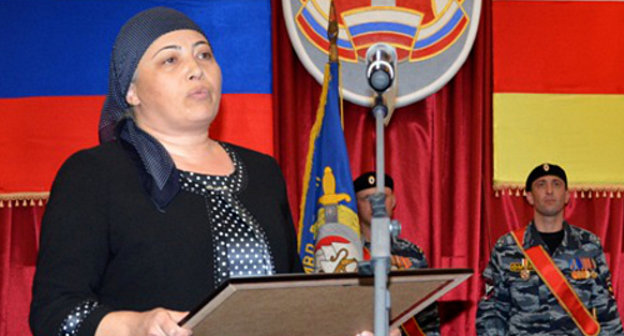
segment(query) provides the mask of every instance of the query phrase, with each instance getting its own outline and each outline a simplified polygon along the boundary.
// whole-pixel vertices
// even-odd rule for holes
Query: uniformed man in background
[[[564,219],[564,209],[570,198],[565,171],[557,165],[545,163],[532,170],[526,181],[526,199],[534,209],[534,218],[527,226],[504,235],[497,241],[488,265],[483,274],[486,289],[485,294],[479,304],[477,315],[477,335],[624,335],[621,322],[612,291],[611,277],[599,239],[591,232],[569,224]]]
[[[360,222],[360,227],[364,248],[364,259],[369,261],[370,255],[372,208],[368,198],[376,192],[376,176],[375,172],[368,172],[363,174],[354,180],[354,190],[357,201],[358,215]],[[392,269],[412,269],[427,268],[428,266],[424,253],[418,246],[406,240],[398,238],[393,238],[391,242],[391,265]],[[437,309],[437,304],[433,303],[401,326],[401,331],[403,335],[424,335],[435,336],[440,335],[440,321]],[[385,179],[386,209],[388,217],[392,218],[393,212],[396,206],[396,199],[394,193],[394,183],[392,178],[386,174]]]

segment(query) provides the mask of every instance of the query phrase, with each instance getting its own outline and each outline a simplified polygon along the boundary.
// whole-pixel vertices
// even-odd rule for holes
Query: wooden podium
[[[365,276],[354,273],[340,274],[296,274],[248,278],[233,278],[223,285],[201,305],[192,311],[180,324],[193,330],[193,336],[244,336],[352,336],[364,330],[373,330],[373,292],[373,276]],[[389,288],[391,295],[391,327],[397,327],[472,275],[472,269],[422,269],[420,270],[394,271],[389,274]]]

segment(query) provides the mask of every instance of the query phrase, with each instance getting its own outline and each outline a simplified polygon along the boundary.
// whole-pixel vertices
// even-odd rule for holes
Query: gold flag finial
[[[337,45],[338,27],[337,18],[334,4],[334,0],[330,1],[329,21],[327,33],[328,39],[330,43],[329,52],[329,62],[338,62],[338,50]]]

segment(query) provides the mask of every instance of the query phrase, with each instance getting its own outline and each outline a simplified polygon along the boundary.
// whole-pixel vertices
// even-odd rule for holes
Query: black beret
[[[565,171],[559,166],[554,164],[547,163],[543,163],[533,169],[526,180],[525,191],[531,191],[533,182],[541,177],[550,175],[559,177],[563,180],[567,189],[568,185],[567,178]]]
[[[354,180],[354,192],[356,193],[362,190],[367,189],[372,187],[376,187],[376,172],[372,171],[371,172],[367,172],[359,176],[358,178]],[[393,190],[394,190],[394,184],[392,178],[388,175],[384,173],[385,179],[385,186]]]

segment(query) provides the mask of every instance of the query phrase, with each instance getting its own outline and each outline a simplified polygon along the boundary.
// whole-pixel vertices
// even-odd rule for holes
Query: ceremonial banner
[[[9,0],[0,2],[0,52],[3,56],[0,65],[0,176],[0,206],[26,204],[46,198],[53,179],[62,162],[74,152],[97,144],[97,127],[100,111],[108,86],[108,64],[116,34],[126,21],[141,10],[161,5],[175,8],[185,13],[199,24],[208,36],[223,74],[223,94],[219,115],[211,127],[210,134],[214,138],[246,146],[269,154],[273,153],[273,136],[270,1],[221,0],[211,1],[192,0],[171,2],[164,0],[115,1],[99,0],[66,1],[60,0]]]
[[[624,68],[621,63],[624,58],[624,2],[566,1],[495,1],[493,5],[494,85],[493,105],[494,185],[497,190],[520,191],[528,173],[535,166],[545,162],[558,163],[566,169],[570,186],[598,197],[618,196],[624,187],[624,84]]]
[[[361,258],[362,251],[360,237],[359,222],[348,155],[341,122],[341,99],[339,91],[339,64],[335,60],[326,65],[325,80],[315,122],[310,133],[310,139],[303,184],[304,188],[302,197],[298,239],[300,255],[305,272],[310,273],[315,271],[332,272],[352,272],[357,270],[357,258]],[[322,226],[324,233],[318,236]]]
[[[339,55],[342,66],[342,93],[346,99],[359,105],[370,106],[373,92],[368,85],[365,76],[365,55],[369,46],[382,42],[393,46],[397,52],[397,78],[398,90],[396,106],[401,107],[419,100],[437,91],[451,79],[464,62],[473,44],[479,20],[481,0],[354,0],[335,2],[339,25],[338,40]],[[319,82],[323,81],[323,70],[327,57],[329,44],[326,29],[328,21],[330,0],[282,0],[284,15],[290,38],[294,48],[305,67]]]

